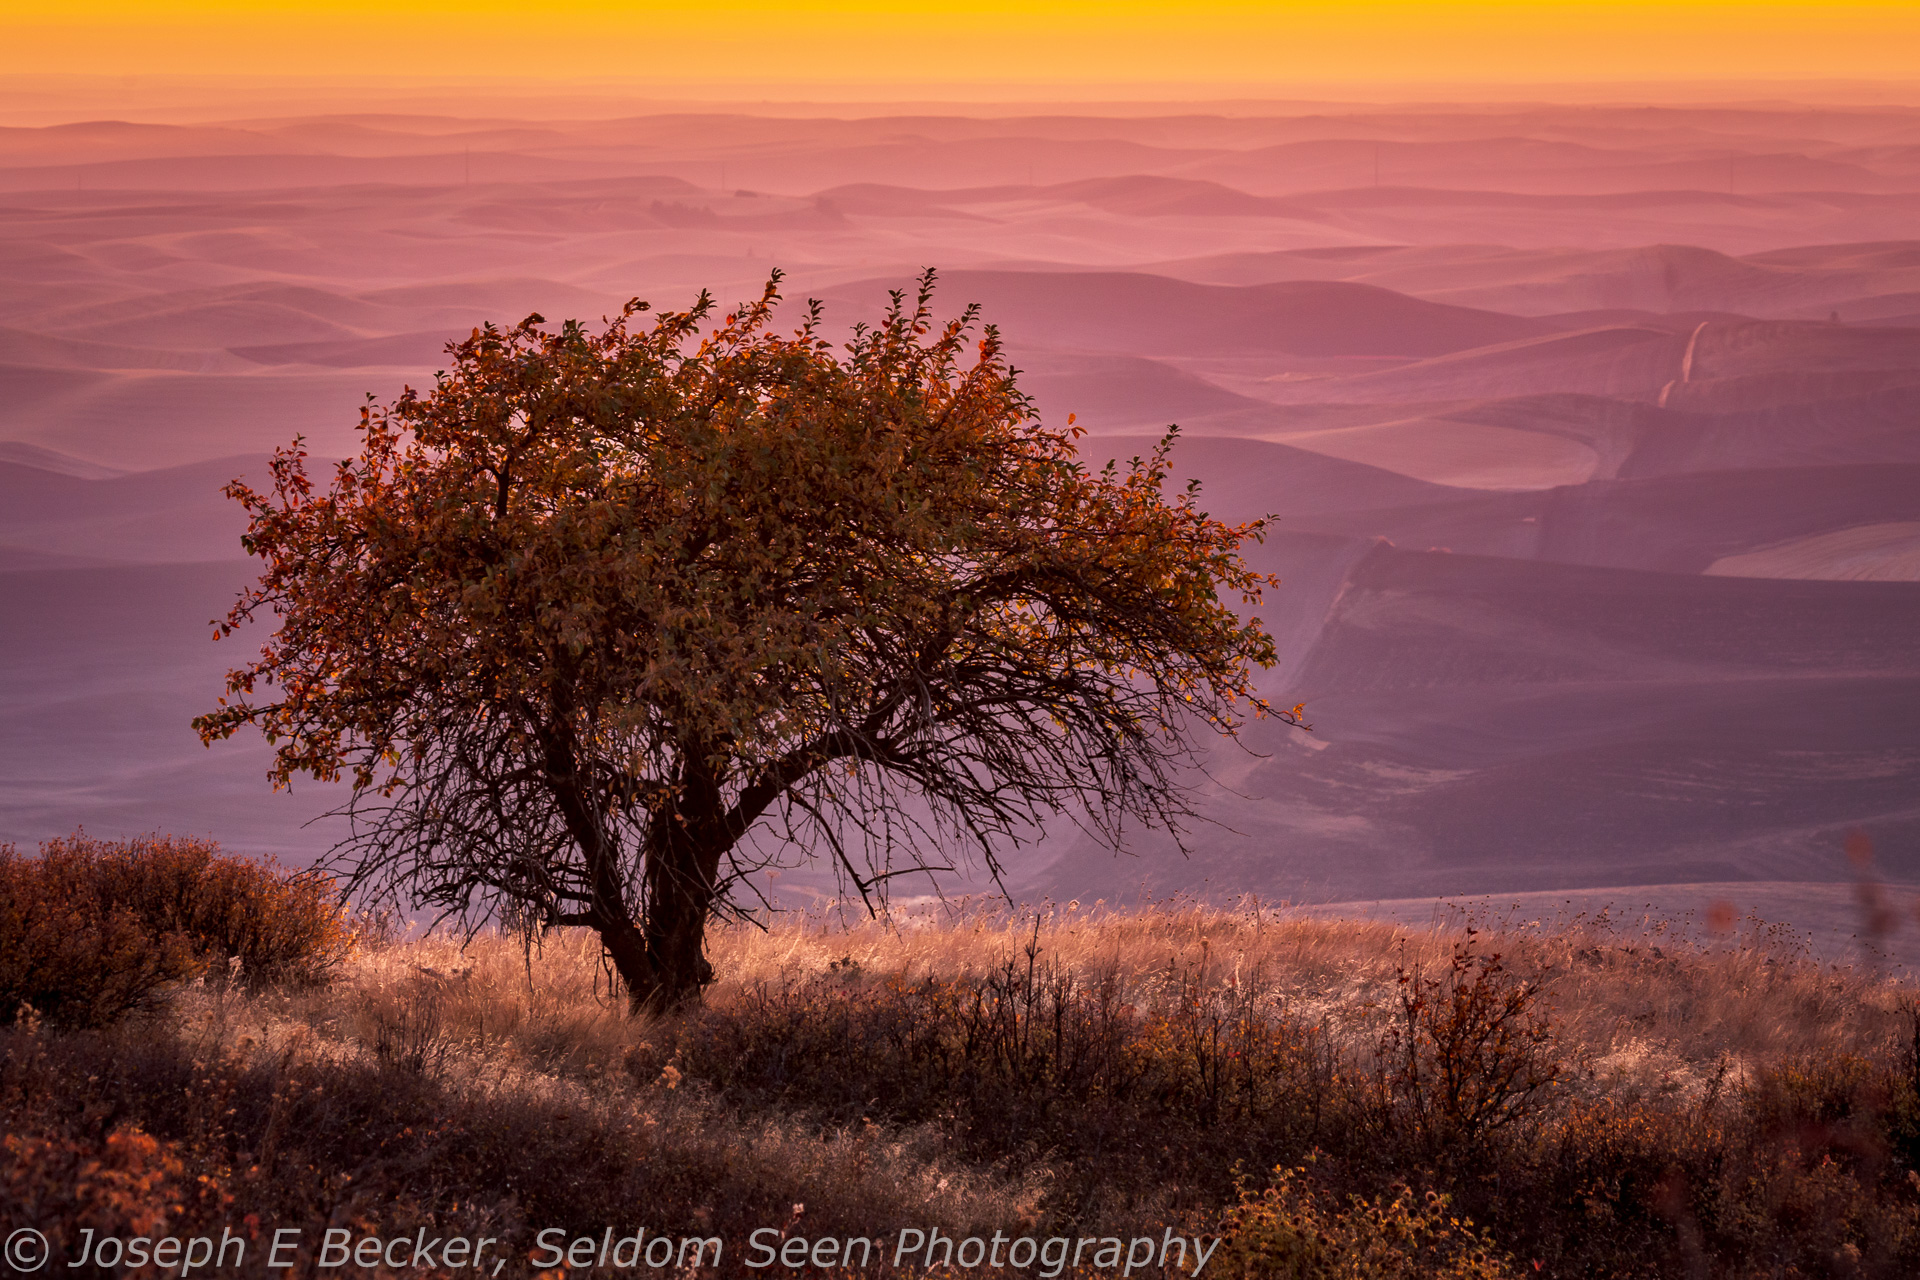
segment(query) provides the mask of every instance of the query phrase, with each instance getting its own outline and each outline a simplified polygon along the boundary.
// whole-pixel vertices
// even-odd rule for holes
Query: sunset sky
[[[665,5],[641,0],[566,0],[537,4],[499,0],[132,0],[26,4],[5,0],[0,72],[110,75],[586,79],[671,85],[1142,86],[1212,85],[1284,88],[1287,84],[1920,79],[1920,6],[1908,0],[1845,4],[1641,0],[1607,3],[1320,3],[1034,3],[1030,0],[923,0],[912,4],[740,2]]]

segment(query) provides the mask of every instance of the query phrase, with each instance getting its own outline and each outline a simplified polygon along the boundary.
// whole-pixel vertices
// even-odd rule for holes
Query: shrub
[[[1281,1168],[1270,1186],[1257,1192],[1241,1181],[1238,1202],[1221,1214],[1219,1255],[1214,1268],[1221,1277],[1258,1277],[1262,1280],[1507,1280],[1515,1274],[1506,1256],[1469,1221],[1451,1212],[1448,1197],[1432,1191],[1421,1197],[1402,1185],[1389,1195],[1371,1198],[1351,1196],[1344,1210],[1333,1207],[1307,1185],[1306,1168]]]
[[[1331,1124],[1327,1046],[1319,1034],[1243,984],[1212,982],[1191,968],[1172,966],[1157,976],[1154,992],[1130,991],[1111,967],[1084,974],[1046,962],[1031,945],[1022,956],[962,975],[847,980],[845,965],[793,980],[757,984],[680,1022],[659,1024],[626,1058],[626,1071],[636,1083],[651,1083],[669,1066],[744,1109],[801,1112],[826,1125],[939,1125],[953,1133],[963,1155],[987,1165],[1046,1160],[1051,1174],[1042,1207],[1056,1227],[1219,1202],[1232,1191],[1231,1168],[1239,1159],[1262,1166],[1305,1154]],[[1193,1173],[1185,1189],[1168,1180],[1169,1166]]]
[[[1920,1182],[1897,1154],[1901,1117],[1912,1112],[1911,1076],[1904,1066],[1844,1053],[1792,1059],[1762,1069],[1737,1092],[1737,1115],[1727,1173],[1716,1179],[1694,1178],[1712,1190],[1694,1193],[1688,1209],[1699,1216],[1708,1253],[1746,1253],[1755,1258],[1790,1264],[1807,1274],[1911,1276],[1920,1246]]]
[[[1407,1129],[1432,1157],[1474,1149],[1495,1131],[1536,1118],[1555,1093],[1565,1069],[1553,1051],[1550,1017],[1539,1005],[1540,984],[1511,974],[1499,953],[1478,953],[1473,931],[1456,947],[1447,969],[1436,977],[1404,966],[1399,971],[1396,1015],[1379,1046],[1381,1089],[1390,1121]]]
[[[135,1128],[121,1128],[95,1143],[58,1135],[9,1135],[0,1141],[0,1200],[11,1206],[17,1222],[41,1224],[59,1253],[76,1254],[86,1230],[102,1236],[158,1236],[180,1210],[183,1165],[174,1149]]]
[[[353,949],[354,937],[346,912],[335,896],[333,882],[322,874],[283,871],[271,860],[253,861],[222,854],[214,841],[192,837],[145,836],[118,843],[95,841],[78,835],[42,845],[42,859],[57,853],[91,859],[105,895],[137,912],[157,934],[180,932],[211,969],[223,969],[238,959],[240,975],[251,982],[284,985],[314,985],[325,981]]]
[[[925,1224],[959,1238],[1024,1220],[1033,1186],[956,1160],[938,1130],[833,1129],[775,1116],[742,1118],[693,1087],[618,1090],[454,1060],[436,1076],[376,1052],[340,1054],[338,1045],[304,1033],[267,1047],[247,1036],[215,1043],[184,1000],[192,1035],[167,1034],[167,1025],[61,1032],[0,1029],[0,1132],[36,1135],[21,1145],[15,1182],[25,1190],[10,1201],[6,1149],[0,1149],[0,1221],[30,1193],[70,1240],[103,1218],[88,1207],[109,1198],[126,1219],[141,1208],[166,1214],[167,1231],[219,1235],[222,1228],[305,1229],[304,1264],[324,1228],[342,1227],[373,1236],[495,1236],[510,1252],[501,1280],[527,1280],[533,1232],[550,1226],[597,1238],[608,1225],[726,1238],[730,1263],[751,1231],[803,1215],[806,1234],[847,1237],[893,1226]],[[94,1167],[112,1133],[136,1125],[157,1144],[126,1163],[135,1178],[107,1179]],[[475,1271],[300,1269],[293,1275],[474,1277]],[[364,988],[345,984],[322,997],[333,1009],[364,998]],[[247,1275],[255,1274],[264,1246],[249,1246]]]
[[[221,854],[215,842],[151,835],[123,842],[98,841],[80,834],[43,843],[38,858],[21,857],[11,845],[0,847],[0,934],[12,942],[0,956],[0,1019],[14,1019],[23,1003],[56,1022],[95,1026],[151,1004],[166,985],[198,974],[220,978],[236,973],[250,983],[310,985],[324,981],[351,951],[354,939],[345,911],[334,898],[329,880],[306,874],[287,875],[274,866]]]
[[[61,855],[35,860],[23,858],[9,845],[0,847],[0,934],[8,943],[0,952],[0,1022],[12,1022],[25,1009],[69,1025],[100,1025],[133,1010],[149,1006],[163,986],[191,975],[197,964],[188,940],[177,932],[157,933],[133,910],[104,897],[85,860]]]
[[[515,1251],[501,1280],[522,1280],[534,1228],[596,1236],[643,1205],[655,1228],[728,1238],[781,1222],[810,1237],[925,1223],[959,1239],[1018,1224],[1023,1235],[1228,1235],[1203,1273],[1343,1280],[1371,1277],[1561,1280],[1909,1280],[1920,1275],[1920,1108],[1908,991],[1876,975],[1695,950],[1649,965],[1630,948],[1605,949],[1596,965],[1557,964],[1566,940],[1509,935],[1450,965],[1457,934],[1400,939],[1371,925],[1247,924],[1237,938],[1215,918],[1137,913],[1040,933],[974,927],[822,932],[802,924],[728,933],[707,1007],[680,1017],[630,1021],[586,939],[555,939],[533,960],[510,935],[416,939],[355,955],[349,980],[295,999],[191,988],[160,1019],[102,1030],[0,1029],[0,1133],[23,1136],[0,1154],[0,1207],[28,1193],[78,1219],[95,1203],[165,1204],[170,1232],[244,1224],[350,1226],[376,1234],[494,1234]],[[1381,1049],[1388,1026],[1408,1024],[1397,975],[1425,965],[1411,999],[1439,984],[1417,1077],[1449,1142],[1428,1145]],[[1448,1115],[1496,1117],[1473,1100],[1508,1096],[1516,1061],[1559,1074],[1509,1121],[1481,1124],[1469,1143]],[[1543,971],[1555,1012],[1551,1037],[1523,1034],[1540,1005],[1497,1016]],[[1769,1048],[1782,1004],[1802,1033]],[[97,1192],[93,1160],[128,1177]],[[1478,957],[1498,949],[1514,959],[1491,977]],[[138,1194],[169,1158],[184,1167]]]

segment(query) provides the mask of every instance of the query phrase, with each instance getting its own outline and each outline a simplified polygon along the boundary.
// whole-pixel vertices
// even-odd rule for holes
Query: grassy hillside
[[[906,1232],[1033,1242],[1025,1264],[981,1275],[1124,1274],[1141,1238],[1154,1246],[1131,1274],[1156,1274],[1168,1228],[1210,1252],[1202,1274],[1290,1276],[1898,1276],[1920,1269],[1920,1114],[1911,987],[1873,972],[1821,968],[1751,921],[1706,947],[1593,919],[1491,936],[1179,906],[1120,913],[1068,903],[1033,914],[978,912],[891,926],[804,921],[718,934],[706,1008],[676,1021],[630,1022],[585,939],[554,935],[529,954],[511,937],[368,942],[326,987],[282,991],[203,981],[105,1030],[64,1030],[25,1015],[0,1032],[0,1202],[77,1251],[86,1237],[250,1233],[259,1260],[278,1229],[306,1231],[293,1275],[310,1274],[326,1230],[381,1237],[488,1239],[505,1275],[592,1273],[611,1242],[650,1238],[721,1237],[725,1274],[794,1275],[770,1251],[805,1238],[810,1273],[835,1272],[849,1239],[879,1240],[869,1271],[887,1270]],[[400,1254],[356,1274],[436,1274]]]

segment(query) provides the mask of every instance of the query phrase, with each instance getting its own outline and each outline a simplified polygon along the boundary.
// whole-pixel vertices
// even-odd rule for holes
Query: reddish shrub
[[[23,858],[9,845],[0,847],[0,936],[8,940],[0,950],[0,1022],[11,1022],[29,1007],[38,1014],[68,1025],[99,1025],[151,1004],[163,986],[191,975],[197,964],[188,938],[177,932],[156,933],[136,911],[103,895],[87,859],[60,853],[38,859]]]
[[[12,1206],[14,1218],[42,1226],[58,1253],[75,1252],[87,1228],[102,1236],[160,1236],[181,1210],[182,1162],[171,1147],[132,1127],[116,1130],[99,1143],[78,1142],[65,1137],[9,1135],[0,1141],[0,1200]]]
[[[286,874],[273,865],[223,855],[211,840],[157,836],[107,843],[78,834],[43,843],[38,857],[21,857],[12,846],[0,846],[0,934],[11,943],[0,955],[0,1021],[12,1021],[23,1004],[64,1025],[98,1025],[150,1004],[167,984],[200,974],[219,980],[235,973],[250,983],[309,985],[324,981],[351,951],[355,937],[329,880],[306,874]]]

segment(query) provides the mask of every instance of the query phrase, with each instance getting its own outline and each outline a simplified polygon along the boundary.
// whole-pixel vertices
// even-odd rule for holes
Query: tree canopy
[[[964,844],[992,869],[1045,819],[1066,810],[1115,841],[1129,820],[1176,829],[1193,813],[1188,773],[1198,732],[1234,733],[1247,715],[1268,713],[1250,681],[1275,656],[1269,634],[1239,612],[1271,584],[1238,554],[1262,524],[1225,525],[1167,486],[1172,431],[1150,457],[1094,471],[1076,455],[1077,428],[1044,426],[976,311],[936,324],[929,271],[912,302],[897,292],[884,320],[838,347],[823,338],[817,303],[794,333],[776,332],[777,273],[759,299],[722,316],[705,293],[690,310],[652,315],[637,301],[596,332],[575,322],[475,329],[431,388],[363,409],[361,451],[316,488],[300,439],[274,455],[270,490],[228,486],[251,516],[244,544],[266,567],[221,624],[223,636],[270,612],[279,627],[196,728],[209,744],[253,724],[275,744],[272,781],[350,779],[352,834],[335,856],[357,886],[474,919],[502,909],[538,926],[594,928],[636,1007],[680,1004],[704,981],[703,933],[711,917],[756,910],[752,873],[788,858],[827,856],[870,903],[904,870],[945,862]]]

